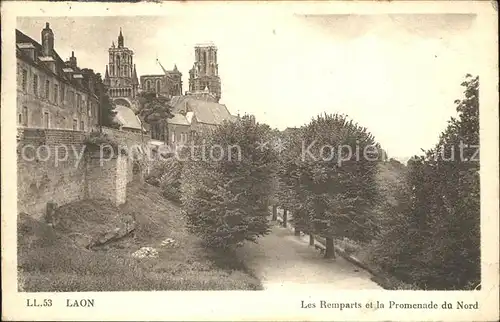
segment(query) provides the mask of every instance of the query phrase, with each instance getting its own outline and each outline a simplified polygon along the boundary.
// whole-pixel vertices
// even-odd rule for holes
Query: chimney
[[[95,94],[95,74],[93,70],[87,68],[82,70],[83,73],[87,83],[90,91]]]
[[[42,52],[43,56],[47,57],[52,56],[54,48],[54,35],[52,31],[49,26],[49,24],[47,21],[46,26],[42,31],[41,33],[42,41]]]
[[[72,55],[69,59],[69,61],[70,67],[74,69],[75,71],[77,67],[77,60],[75,56],[74,55],[74,51],[72,51]]]

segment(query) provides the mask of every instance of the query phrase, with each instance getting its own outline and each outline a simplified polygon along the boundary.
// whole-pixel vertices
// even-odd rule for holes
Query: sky
[[[462,97],[463,89],[460,85],[467,73],[478,75],[474,42],[478,32],[475,15],[455,14],[343,15],[287,15],[279,16],[253,12],[246,15],[209,15],[190,18],[175,16],[69,17],[18,18],[18,29],[40,42],[40,32],[48,21],[54,33],[56,51],[66,60],[74,49],[80,67],[91,68],[103,74],[108,60],[107,49],[116,40],[121,26],[125,40],[125,46],[133,50],[138,76],[148,74],[162,74],[161,68],[156,62],[157,57],[165,68],[172,69],[175,63],[183,75],[183,90],[187,91],[189,73],[194,61],[194,46],[198,43],[213,42],[218,48],[218,61],[222,87],[221,103],[225,104],[232,114],[254,114],[259,121],[279,129],[304,125],[320,113],[343,113],[368,129],[391,157],[404,159],[434,146],[451,116],[456,116],[454,100]]]

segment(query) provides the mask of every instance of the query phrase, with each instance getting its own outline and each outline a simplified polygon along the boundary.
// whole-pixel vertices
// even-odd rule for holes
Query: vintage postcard
[[[4,320],[193,321],[277,320],[302,321],[494,321],[499,319],[498,96],[498,44],[496,3],[487,1],[237,2],[144,3],[2,2],[2,183],[2,283]]]

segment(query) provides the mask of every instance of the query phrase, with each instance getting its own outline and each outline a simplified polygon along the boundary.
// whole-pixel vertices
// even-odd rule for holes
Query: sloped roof
[[[174,113],[174,117],[167,120],[167,121],[170,124],[183,125],[190,125],[190,123],[184,115],[178,113]]]
[[[196,117],[196,120],[200,123],[212,124],[217,125],[222,124],[226,120],[231,121],[232,117],[225,105],[216,103],[203,101],[199,100],[187,100],[188,110],[194,111],[193,112]]]
[[[217,103],[197,99],[191,96],[173,96],[171,99],[170,104],[173,108],[173,114],[184,114],[191,111],[193,112],[196,119],[199,123],[203,123],[217,125],[222,124],[226,120],[230,121],[234,119],[225,105]]]
[[[141,123],[138,117],[133,111],[133,110],[128,107],[121,105],[117,105],[114,110],[118,113],[115,116],[116,121],[120,123],[122,127],[126,128],[130,128],[134,129],[141,130]]]
[[[186,100],[190,98],[186,96],[172,96],[171,99],[170,104],[174,109],[174,111],[176,111],[180,109],[180,105]]]
[[[69,67],[58,54],[54,48],[52,56],[56,67],[55,72],[50,69],[41,57],[43,57],[42,49],[42,45],[16,28],[16,56],[21,59],[43,70],[47,73],[55,76],[61,81],[69,83],[75,87],[88,93],[95,95],[90,89],[87,73],[92,70],[88,69],[83,69],[77,68],[68,73],[63,71]],[[36,59],[34,60],[28,55],[23,52],[20,48],[23,43],[28,43],[32,44],[36,53]],[[77,81],[72,75],[82,73],[83,77],[82,82]]]

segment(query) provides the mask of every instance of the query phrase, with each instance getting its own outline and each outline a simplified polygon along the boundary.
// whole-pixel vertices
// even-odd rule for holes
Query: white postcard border
[[[320,2],[260,3],[238,2],[233,4],[220,2],[200,3],[189,2],[156,4],[152,3],[121,4],[113,3],[89,3],[3,2],[2,7],[2,106],[1,112],[2,160],[2,266],[3,320],[124,320],[350,320],[363,321],[386,320],[407,321],[411,320],[476,321],[495,320],[498,316],[499,261],[498,160],[498,84],[497,15],[492,4],[486,1],[459,1],[451,2],[431,1],[349,2]],[[136,15],[183,15],[190,16],[209,13],[226,14],[261,10],[269,15],[348,13],[367,14],[390,13],[477,13],[483,33],[476,44],[481,59],[477,61],[481,68],[480,78],[481,205],[481,216],[482,290],[478,291],[351,291],[327,292],[313,286],[306,290],[299,286],[296,291],[247,291],[205,292],[191,291],[161,292],[17,293],[16,270],[17,265],[16,244],[16,181],[16,125],[15,106],[16,102],[15,71],[16,67],[14,45],[16,16],[89,16]],[[363,308],[359,310],[300,309],[301,300],[366,303],[370,301],[424,303],[432,300],[437,303],[463,301],[471,303],[479,300],[480,310],[376,310]],[[64,307],[67,298],[91,298],[95,300],[95,307],[75,309]],[[49,308],[26,308],[26,298],[51,298],[55,304]]]

